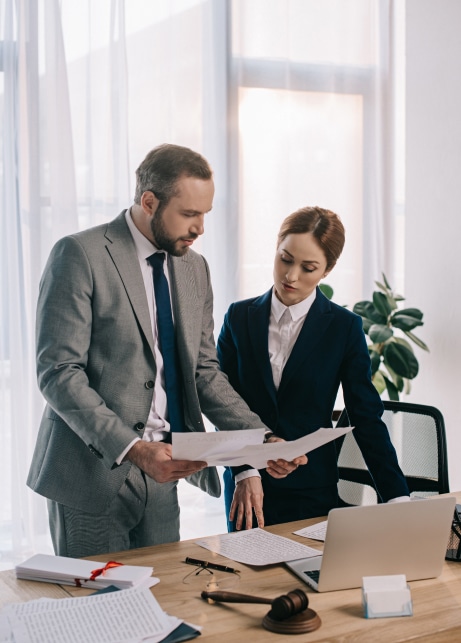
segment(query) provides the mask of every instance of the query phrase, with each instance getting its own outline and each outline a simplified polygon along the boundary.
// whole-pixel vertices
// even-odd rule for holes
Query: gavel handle
[[[204,599],[211,599],[218,602],[243,603],[257,603],[272,604],[273,600],[268,598],[256,597],[251,595],[247,595],[238,593],[223,591],[213,591],[209,592],[205,591],[202,591],[201,596]]]

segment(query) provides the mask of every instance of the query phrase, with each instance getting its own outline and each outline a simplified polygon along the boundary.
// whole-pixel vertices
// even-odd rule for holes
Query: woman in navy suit
[[[293,440],[321,428],[332,426],[332,414],[340,384],[354,435],[383,502],[408,498],[409,492],[386,427],[382,420],[383,404],[371,380],[370,359],[360,316],[326,299],[317,286],[332,270],[342,251],[345,238],[343,225],[336,213],[317,207],[306,207],[285,218],[278,235],[273,275],[274,286],[261,296],[232,304],[227,312],[217,345],[222,370],[228,375],[230,382],[251,408],[274,433],[273,439]],[[289,476],[278,480],[248,467],[225,470],[225,500],[230,529],[248,528],[326,515],[331,508],[338,506],[336,453],[334,443],[330,443],[309,453],[307,465],[301,466]]]

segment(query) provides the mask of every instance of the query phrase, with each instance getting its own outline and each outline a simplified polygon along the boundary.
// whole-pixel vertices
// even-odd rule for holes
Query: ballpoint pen
[[[205,569],[209,569],[219,571],[231,573],[239,573],[239,570],[223,565],[218,564],[189,557],[186,558],[184,562],[188,564],[201,567]]]

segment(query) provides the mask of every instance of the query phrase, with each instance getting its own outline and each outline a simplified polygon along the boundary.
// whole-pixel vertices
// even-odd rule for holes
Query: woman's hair
[[[277,239],[277,247],[289,234],[296,234],[311,233],[324,253],[327,261],[327,271],[331,270],[336,263],[343,249],[345,241],[345,232],[344,227],[338,215],[331,211],[316,206],[300,209],[288,216],[283,222],[280,228]]]
[[[178,180],[184,176],[198,178],[204,180],[210,180],[213,175],[211,168],[207,160],[198,153],[186,147],[170,144],[162,144],[149,152],[136,171],[136,186],[134,202],[140,204],[142,194],[147,191],[152,191],[160,202],[165,206],[176,193]]]

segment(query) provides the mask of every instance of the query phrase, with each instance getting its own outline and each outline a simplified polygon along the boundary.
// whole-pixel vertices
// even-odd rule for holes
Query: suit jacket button
[[[148,389],[152,389],[154,386],[154,381],[150,380],[149,380],[145,382],[145,388]]]
[[[139,422],[135,424],[133,428],[137,431],[142,431],[144,428],[144,424],[141,422]]]

